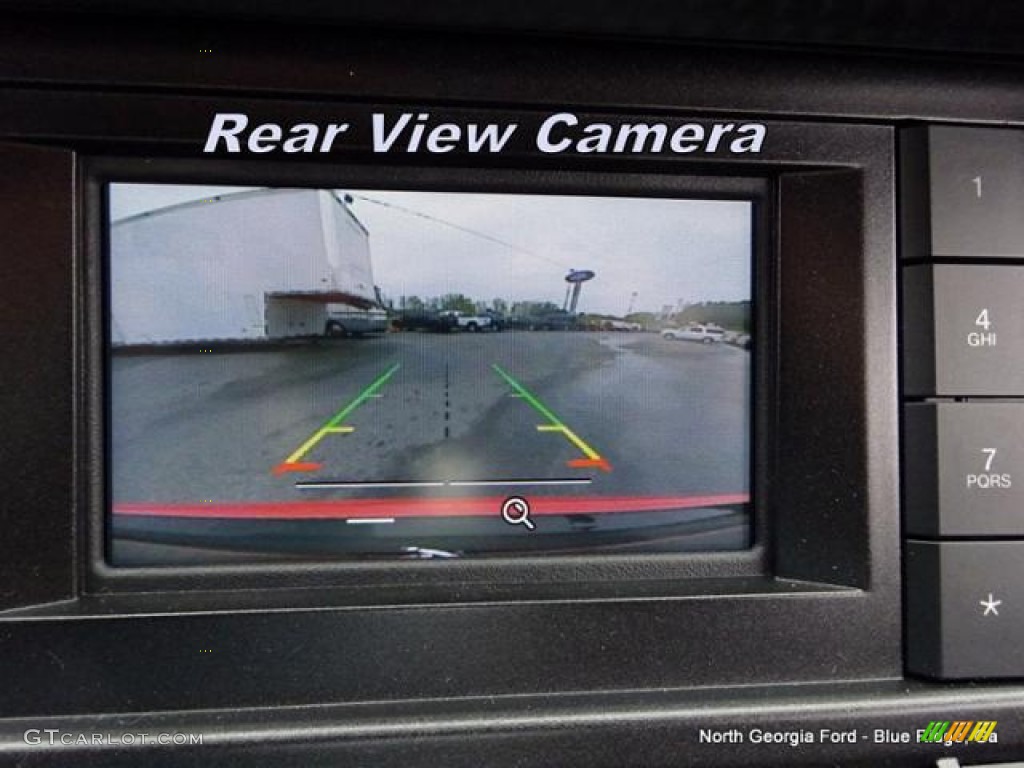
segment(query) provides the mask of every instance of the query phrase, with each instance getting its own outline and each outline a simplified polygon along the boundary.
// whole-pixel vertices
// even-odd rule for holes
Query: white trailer
[[[367,309],[377,304],[367,232],[341,196],[329,190],[263,189],[224,195],[167,207],[114,221],[110,227],[110,316],[112,341],[116,346],[225,340],[255,340],[324,334],[329,306]]]

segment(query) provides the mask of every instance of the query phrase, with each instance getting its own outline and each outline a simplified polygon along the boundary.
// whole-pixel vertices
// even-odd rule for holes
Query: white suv
[[[721,342],[724,337],[725,331],[717,326],[711,326],[696,324],[692,324],[680,329],[669,328],[661,331],[661,336],[666,339],[675,340],[700,341],[705,344]]]

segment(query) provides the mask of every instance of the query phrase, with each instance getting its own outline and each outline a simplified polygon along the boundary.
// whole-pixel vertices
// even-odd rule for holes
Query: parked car
[[[574,330],[578,327],[578,316],[562,311],[511,315],[507,321],[507,326],[512,329],[523,330],[561,331]]]
[[[324,330],[324,336],[359,336],[374,333],[382,333],[386,332],[388,324],[387,312],[381,309],[358,310],[354,309],[333,309],[329,308]]]
[[[485,330],[495,330],[491,314],[468,314],[455,310],[447,310],[440,313],[440,317],[447,318],[450,323],[450,327],[470,332],[477,332]]]
[[[455,319],[449,315],[432,310],[405,310],[398,313],[393,320],[395,328],[402,331],[409,331],[422,330],[434,332],[448,332],[455,326]]]
[[[643,326],[638,323],[612,319],[606,319],[601,325],[601,330],[609,331],[630,332],[637,332],[643,330]]]
[[[508,324],[504,314],[495,310],[488,309],[483,313],[491,319],[491,329],[495,331],[504,331]]]
[[[725,335],[725,330],[715,326],[696,324],[692,324],[680,329],[672,328],[665,329],[661,332],[661,336],[666,339],[673,340],[699,341],[705,344],[719,343]]]

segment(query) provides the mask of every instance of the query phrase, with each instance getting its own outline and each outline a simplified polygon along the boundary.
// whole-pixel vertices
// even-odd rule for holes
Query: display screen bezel
[[[90,161],[86,175],[86,244],[90,253],[86,281],[90,345],[86,353],[92,384],[89,391],[90,422],[102,424],[102,435],[91,435],[103,449],[90,454],[105,461],[90,463],[90,552],[94,575],[107,585],[161,584],[170,587],[184,579],[194,584],[196,579],[215,587],[222,579],[262,582],[272,577],[274,584],[299,586],[328,579],[334,584],[438,584],[452,581],[517,582],[530,578],[559,581],[568,573],[587,581],[610,582],[620,577],[625,566],[642,579],[675,579],[697,575],[709,577],[753,576],[766,574],[766,504],[759,491],[769,452],[765,444],[771,382],[764,361],[771,358],[772,322],[765,309],[773,305],[769,250],[773,203],[771,179],[750,175],[736,176],[641,174],[618,171],[583,172],[489,169],[485,176],[476,169],[343,166],[284,167],[273,163],[234,163],[164,159],[104,158]],[[109,403],[107,355],[108,321],[107,184],[122,183],[212,184],[318,188],[327,186],[418,191],[547,194],[743,201],[751,203],[753,330],[750,439],[751,547],[745,550],[721,552],[599,554],[521,554],[442,562],[389,560],[373,562],[322,558],[286,562],[127,567],[111,565],[108,558]]]
[[[229,40],[227,69],[208,57],[199,88],[194,48],[154,43],[149,66],[124,68],[124,51],[107,58],[117,77],[10,91],[12,239],[34,269],[11,269],[9,290],[25,298],[11,325],[11,445],[23,446],[8,495],[11,529],[1,548],[10,566],[3,603],[12,647],[30,660],[7,697],[13,712],[123,712],[129,698],[133,712],[266,708],[268,691],[286,708],[408,700],[437,713],[439,700],[458,698],[474,711],[493,698],[530,702],[532,694],[623,692],[628,721],[635,722],[636,691],[681,691],[673,702],[722,691],[814,684],[831,693],[839,680],[897,680],[901,676],[896,233],[896,114],[931,115],[934,105],[901,86],[874,100],[844,93],[824,74],[817,89],[793,90],[793,74],[808,72],[808,61],[786,57],[753,89],[707,77],[699,61],[670,48],[541,45],[536,56],[515,56],[495,40],[443,39],[396,57],[383,56],[380,41],[361,33],[342,43],[349,67],[338,67],[339,35],[331,28],[299,68],[268,55],[266,41]],[[721,578],[709,578],[708,558],[689,557],[672,578],[655,582],[659,568],[585,570],[551,564],[524,572],[515,584],[506,570],[450,570],[447,563],[414,563],[368,580],[313,566],[301,574],[264,571],[127,575],[118,579],[104,570],[93,470],[103,459],[93,390],[103,393],[87,351],[101,340],[88,287],[100,253],[89,173],[101,156],[127,158],[126,178],[193,181],[171,157],[236,175],[240,183],[264,184],[270,164],[264,156],[202,160],[203,141],[214,113],[247,111],[258,121],[355,120],[370,110],[414,109],[476,120],[539,120],[567,103],[604,122],[762,120],[768,128],[762,152],[740,155],[541,156],[527,147],[495,157],[374,155],[363,142],[330,159],[362,166],[470,168],[480,181],[511,167],[556,179],[563,173],[748,176],[770,179],[771,323],[771,396],[762,487],[764,561],[740,575],[739,558],[712,558]],[[281,174],[317,174],[315,165],[284,157]],[[441,566],[452,578],[414,579]],[[106,36],[123,44],[134,36],[119,28]],[[407,584],[391,594],[385,584]]]

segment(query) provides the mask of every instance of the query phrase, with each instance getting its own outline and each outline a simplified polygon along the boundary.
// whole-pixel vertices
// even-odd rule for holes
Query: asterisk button
[[[991,614],[997,616],[999,615],[997,608],[1002,604],[1002,600],[996,600],[991,592],[989,592],[987,600],[979,601],[979,604],[985,608],[983,616],[987,616]]]

